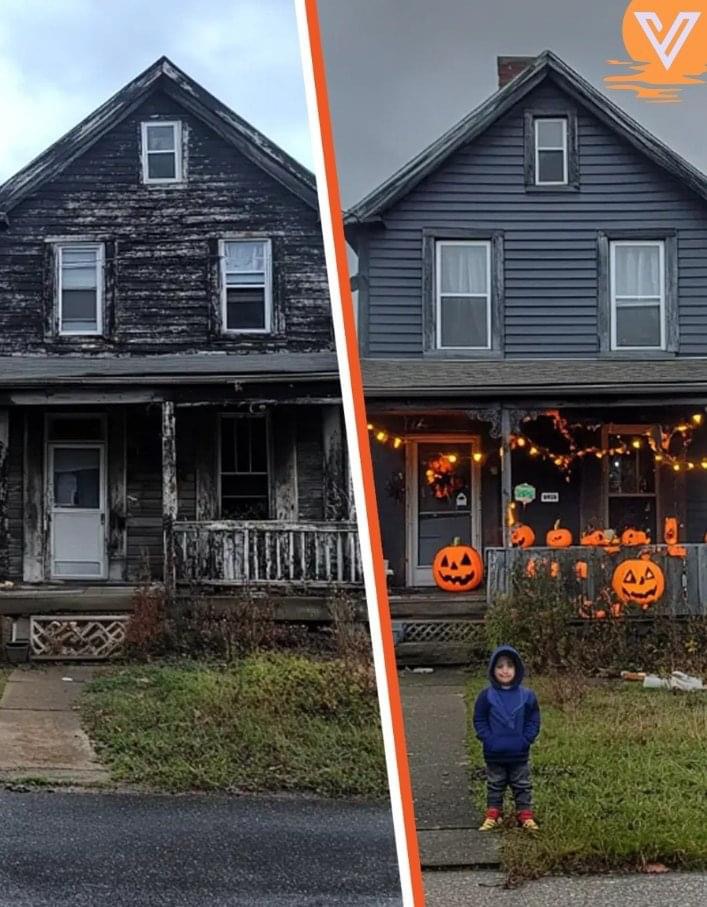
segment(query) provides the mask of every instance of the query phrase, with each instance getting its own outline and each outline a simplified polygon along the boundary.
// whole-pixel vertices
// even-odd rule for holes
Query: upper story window
[[[152,121],[142,123],[142,159],[143,179],[144,183],[167,183],[180,182],[182,178],[181,122],[177,121]]]
[[[491,348],[491,291],[490,282],[491,260],[491,243],[487,241],[467,241],[445,240],[436,242],[436,281],[435,304],[436,343],[437,349],[457,349],[484,350]]]
[[[222,273],[221,285],[222,291],[222,323],[224,332],[243,333],[269,333],[272,329],[272,306],[271,243],[266,239],[222,240],[220,253]]]
[[[56,305],[59,335],[98,335],[102,333],[103,325],[103,283],[104,257],[102,244],[78,243],[76,244],[61,244],[56,247],[57,285]]]
[[[665,249],[664,241],[623,241],[611,241],[610,251],[611,337],[611,350],[662,350],[666,348],[666,304]]]
[[[547,186],[568,185],[568,157],[567,118],[549,118],[539,117],[534,119],[535,171],[535,184],[539,186]]]

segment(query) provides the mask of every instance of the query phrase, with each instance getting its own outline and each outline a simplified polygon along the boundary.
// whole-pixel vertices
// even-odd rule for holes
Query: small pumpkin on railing
[[[479,586],[483,579],[484,569],[482,557],[477,550],[468,545],[462,545],[459,538],[455,537],[451,545],[446,546],[438,550],[433,561],[432,574],[437,586],[445,591],[454,592],[462,592],[469,591]]]
[[[626,528],[621,536],[621,544],[629,547],[650,544],[650,538],[646,532],[632,528]]]
[[[595,529],[582,534],[580,541],[581,545],[588,546],[604,546],[609,544],[610,540],[604,530],[599,529]]]
[[[553,528],[546,535],[546,542],[547,546],[557,548],[564,548],[569,547],[573,544],[573,539],[571,531],[565,528],[560,528],[560,520],[558,519],[555,523]]]
[[[519,523],[512,527],[511,536],[511,543],[513,547],[526,548],[531,547],[535,541],[535,532],[530,526]]]

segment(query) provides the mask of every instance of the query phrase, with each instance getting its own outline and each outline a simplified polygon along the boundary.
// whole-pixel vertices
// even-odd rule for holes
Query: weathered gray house
[[[577,546],[590,529],[637,530],[651,538],[653,554],[667,572],[667,598],[675,610],[696,609],[706,602],[707,450],[707,179],[633,120],[553,54],[546,51],[536,58],[499,58],[499,91],[347,212],[348,239],[359,256],[359,330],[385,556],[389,560],[393,615],[399,618],[467,616],[507,581],[511,561],[532,556],[512,550],[512,527],[521,522],[535,531],[534,557],[557,520],[571,532],[574,545],[560,556],[564,565],[604,550]],[[467,595],[434,592],[431,566],[435,552],[457,536],[485,554],[486,582]],[[677,517],[684,557],[661,546],[667,517]],[[638,551],[624,546],[602,562],[615,564]]]
[[[302,594],[360,582],[357,538],[349,507],[339,389],[314,176],[163,57],[0,188],[0,576],[0,614],[14,616],[16,637],[31,635],[36,654],[48,654],[47,637],[72,615],[74,630],[95,641],[85,652],[104,652],[123,628],[117,618],[129,607],[134,585],[146,570],[172,594],[195,583],[211,590],[248,584]]]

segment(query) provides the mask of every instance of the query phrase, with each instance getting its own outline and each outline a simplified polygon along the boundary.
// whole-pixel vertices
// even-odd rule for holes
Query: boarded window
[[[221,517],[225,519],[269,519],[269,480],[267,434],[267,421],[265,416],[223,416],[221,420],[220,457],[221,504]]]
[[[537,185],[565,185],[568,181],[567,141],[567,120],[563,118],[536,118],[535,123],[535,180]]]
[[[270,244],[269,240],[236,240],[223,242],[222,264],[223,270],[223,324],[226,331],[258,333],[265,333],[271,331],[271,265]]]
[[[665,349],[665,282],[664,243],[660,241],[616,241],[611,243],[611,293],[612,349]]]
[[[74,244],[57,246],[58,282],[58,298],[57,302],[59,329],[60,334],[74,335],[102,333],[103,263],[103,247],[95,244]]]
[[[182,177],[181,146],[180,138],[181,134],[181,124],[177,122],[160,122],[142,123],[143,178],[145,182],[154,183],[164,183],[181,181]]]
[[[437,347],[443,349],[463,348],[468,349],[490,349],[490,242],[454,241],[437,241],[436,248],[436,315]]]

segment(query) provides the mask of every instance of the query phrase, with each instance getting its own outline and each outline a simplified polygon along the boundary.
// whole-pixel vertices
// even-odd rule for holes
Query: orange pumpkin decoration
[[[668,545],[667,550],[668,555],[674,557],[679,557],[683,558],[687,556],[687,550],[684,545],[673,544],[672,545]]]
[[[575,573],[578,580],[586,580],[588,577],[588,563],[585,561],[577,561],[575,564]]]
[[[436,553],[431,571],[438,587],[448,592],[462,592],[469,591],[479,586],[483,579],[484,569],[482,557],[477,550],[470,546],[460,544],[460,538],[455,538],[452,544],[441,549]]]
[[[534,577],[537,575],[538,567],[538,560],[535,558],[530,558],[526,565],[526,575],[530,577]],[[555,561],[551,561],[549,567],[549,573],[552,578],[556,578],[560,576],[560,567],[559,563]],[[540,560],[540,564],[544,564],[548,562]]]
[[[546,536],[546,542],[547,546],[557,548],[563,548],[570,547],[573,542],[572,534],[569,529],[559,527],[559,518],[555,523],[553,529],[548,532]]]
[[[636,546],[650,544],[650,539],[646,532],[631,528],[624,530],[621,536],[621,544],[627,546]]]
[[[598,529],[583,534],[581,537],[581,545],[590,546],[601,546],[608,545],[610,540],[607,537],[603,530]]]
[[[527,548],[533,545],[535,541],[535,534],[532,528],[524,524],[517,524],[512,528],[511,537],[511,543],[513,547]]]
[[[664,521],[664,540],[667,545],[673,545],[677,544],[678,540],[679,527],[677,518],[673,517],[666,517]]]
[[[638,604],[644,611],[661,598],[665,590],[665,579],[662,569],[648,557],[626,559],[615,568],[612,579],[612,587],[619,601],[625,604],[632,602]]]

